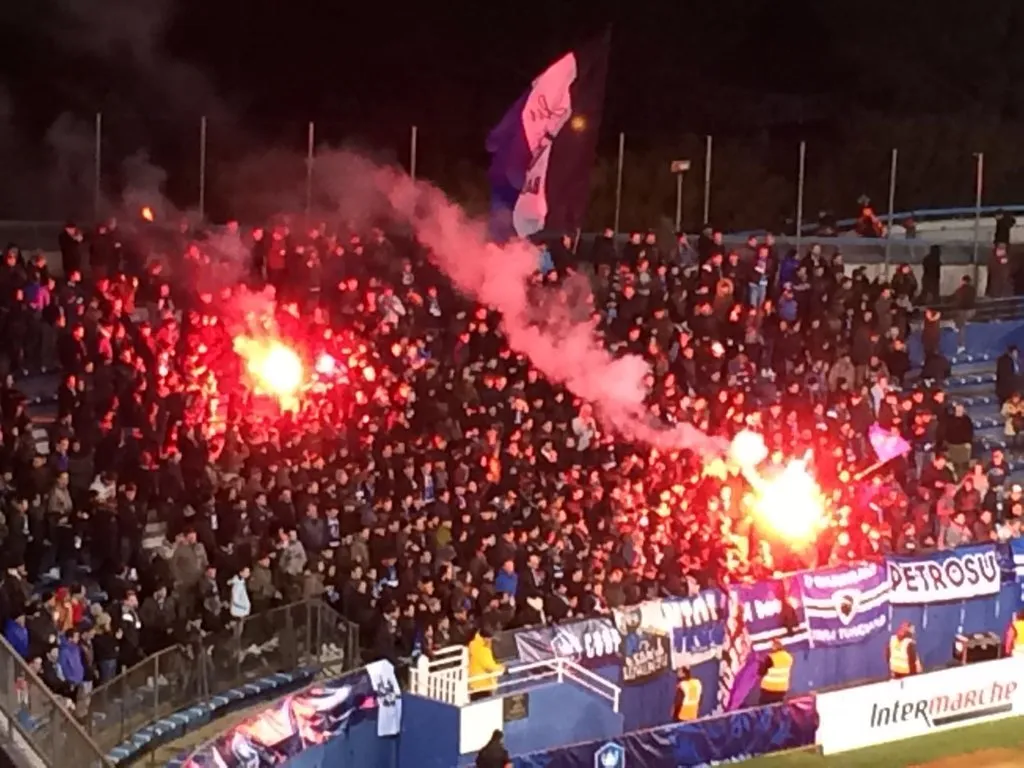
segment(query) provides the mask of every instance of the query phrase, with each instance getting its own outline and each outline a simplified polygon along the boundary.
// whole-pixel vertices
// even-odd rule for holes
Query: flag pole
[[[613,233],[616,237],[619,232],[621,212],[622,190],[624,162],[625,140],[625,132],[620,132],[619,137],[618,152],[617,175],[615,198],[615,205]]]

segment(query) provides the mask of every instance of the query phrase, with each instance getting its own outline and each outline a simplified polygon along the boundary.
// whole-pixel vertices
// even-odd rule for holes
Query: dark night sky
[[[1024,102],[1024,4],[1017,0],[923,0],[840,2],[833,0],[725,0],[685,3],[657,0],[522,1],[515,3],[452,2],[428,4],[342,3],[270,0],[37,0],[0,3],[0,26],[7,40],[0,61],[0,156],[28,157],[62,114],[70,125],[47,140],[65,154],[85,154],[93,113],[102,110],[109,156],[124,156],[144,147],[166,168],[181,165],[200,114],[211,115],[211,151],[224,152],[250,141],[304,144],[306,121],[316,119],[320,137],[332,143],[354,138],[402,156],[411,124],[420,126],[421,147],[439,162],[460,156],[482,165],[484,135],[535,74],[576,42],[612,25],[613,44],[603,136],[606,150],[620,129],[637,145],[687,133],[754,135],[764,131],[787,131],[800,138],[841,127],[851,108],[886,115],[958,115],[979,112],[1015,121]]]

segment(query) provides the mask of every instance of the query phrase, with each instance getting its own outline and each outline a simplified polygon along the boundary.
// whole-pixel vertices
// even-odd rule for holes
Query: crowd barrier
[[[88,733],[113,763],[127,762],[190,730],[242,707],[305,684],[323,670],[334,675],[358,665],[358,629],[319,600],[310,600],[279,607],[244,619],[240,627],[206,637],[193,644],[174,646],[151,656],[95,690],[79,709]]]

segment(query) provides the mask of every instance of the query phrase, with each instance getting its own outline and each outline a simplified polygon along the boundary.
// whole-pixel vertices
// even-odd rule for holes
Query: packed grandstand
[[[789,573],[1020,537],[1024,497],[1012,463],[1024,412],[1016,350],[965,350],[940,310],[921,307],[921,286],[909,266],[873,280],[812,241],[803,252],[779,249],[769,234],[732,250],[715,231],[662,243],[653,233],[553,241],[536,250],[518,319],[477,301],[422,239],[384,229],[285,219],[254,227],[178,228],[147,216],[120,225],[113,219],[82,230],[70,222],[59,235],[59,259],[7,249],[0,273],[5,381],[1,390],[4,579],[0,593],[5,638],[77,718],[90,725],[89,693],[154,653],[201,635],[221,633],[277,606],[317,597],[357,628],[361,659],[390,661],[402,676],[418,657],[502,631],[600,618],[653,599],[684,599]],[[631,403],[623,381],[594,380],[623,367],[639,363],[642,401]],[[947,313],[962,325],[976,305],[967,283]],[[559,353],[571,364],[589,359],[604,370],[566,372]]]

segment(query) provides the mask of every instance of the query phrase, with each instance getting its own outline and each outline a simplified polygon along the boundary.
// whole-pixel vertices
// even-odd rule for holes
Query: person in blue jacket
[[[29,658],[29,652],[30,642],[28,629],[26,625],[26,616],[24,612],[19,612],[16,616],[7,620],[4,627],[4,638],[24,660]]]
[[[79,687],[86,681],[85,661],[81,645],[81,636],[79,628],[72,628],[60,642],[58,657],[58,662],[65,681]]]

